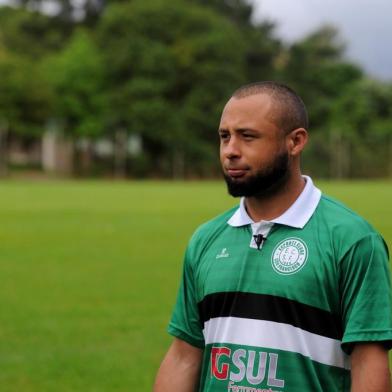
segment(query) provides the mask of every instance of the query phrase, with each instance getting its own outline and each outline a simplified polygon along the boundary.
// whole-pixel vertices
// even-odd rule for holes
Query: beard
[[[248,197],[263,197],[270,196],[276,193],[284,187],[289,177],[289,161],[288,152],[284,150],[284,152],[276,156],[271,164],[266,167],[266,168],[258,170],[256,173],[245,180],[237,179],[231,177],[224,173],[224,177],[227,185],[228,193],[232,196],[237,197],[241,196]]]

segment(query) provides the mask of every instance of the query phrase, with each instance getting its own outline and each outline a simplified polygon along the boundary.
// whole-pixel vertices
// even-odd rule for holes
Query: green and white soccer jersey
[[[308,177],[307,184],[302,194],[286,213],[273,221],[254,223],[247,214],[242,200],[240,209],[233,209],[200,227],[193,236],[186,251],[182,281],[175,309],[169,327],[169,333],[194,345],[204,349],[199,391],[241,391],[258,392],[285,391],[290,392],[319,391],[338,392],[350,390],[349,356],[354,342],[367,341],[380,341],[389,347],[392,340],[392,324],[390,286],[386,246],[381,237],[360,217],[339,203],[321,194]],[[253,235],[262,234],[266,239],[258,250]]]

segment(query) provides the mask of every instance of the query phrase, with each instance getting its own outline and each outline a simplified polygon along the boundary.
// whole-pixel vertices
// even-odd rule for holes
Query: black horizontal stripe
[[[245,318],[270,321],[289,324],[315,334],[339,340],[342,340],[342,330],[340,318],[336,315],[324,310],[292,300],[285,298],[276,296],[261,294],[238,292],[220,292],[207,295],[198,305],[201,320],[203,324],[211,318],[232,316],[233,317]]]

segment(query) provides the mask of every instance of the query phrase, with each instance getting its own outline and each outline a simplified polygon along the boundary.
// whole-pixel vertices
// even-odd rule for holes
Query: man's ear
[[[287,135],[288,141],[288,151],[291,156],[296,156],[300,155],[300,154],[304,148],[308,140],[308,135],[307,131],[303,128],[297,128],[292,131]]]

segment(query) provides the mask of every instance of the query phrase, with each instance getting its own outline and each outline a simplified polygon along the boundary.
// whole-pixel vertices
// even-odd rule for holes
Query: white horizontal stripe
[[[317,362],[328,365],[348,369],[350,368],[348,357],[342,350],[340,346],[341,342],[337,340],[318,335],[287,324],[279,323],[270,321],[249,319],[232,317],[220,317],[211,319],[205,323],[203,332],[206,344],[223,343],[243,345],[282,350],[301,354]]]

